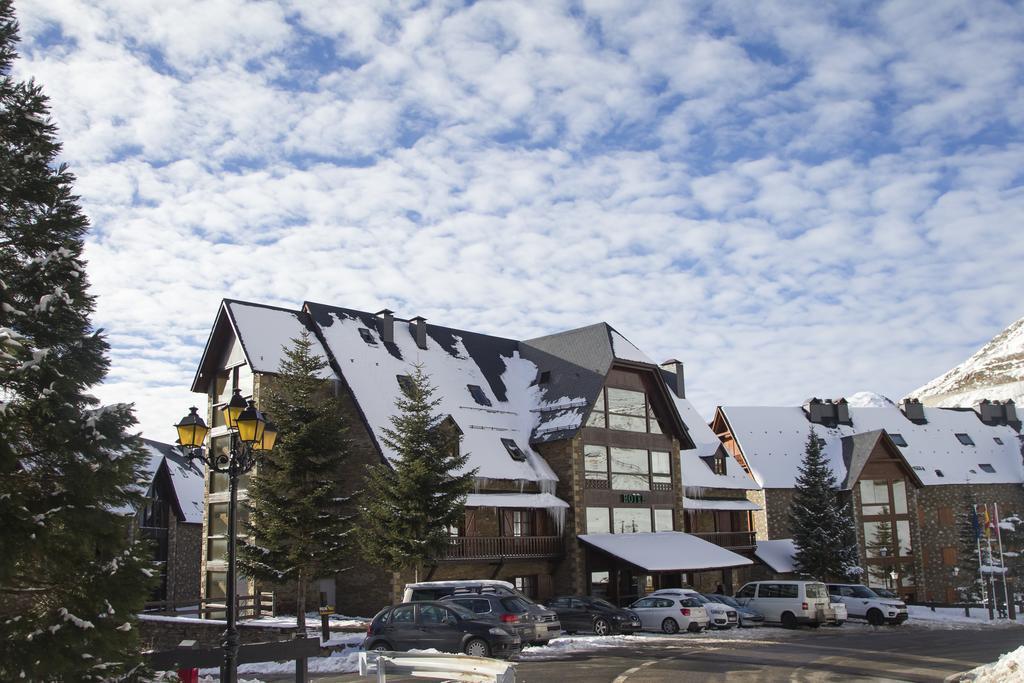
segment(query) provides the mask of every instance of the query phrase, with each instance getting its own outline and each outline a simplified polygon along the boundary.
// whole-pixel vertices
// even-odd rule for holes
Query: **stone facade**
[[[182,641],[195,640],[198,647],[220,647],[226,622],[221,620],[175,619],[155,617],[144,615],[137,622],[140,643],[142,650],[161,651],[176,648]],[[271,627],[240,622],[238,628],[241,643],[246,644],[251,643],[290,640],[296,636],[298,630],[294,627]]]
[[[169,532],[168,576],[167,599],[177,604],[196,604],[200,597],[202,542],[202,525],[183,523],[176,519]]]
[[[754,513],[755,521],[755,527],[758,532],[758,538],[761,539],[762,528],[765,540],[788,538],[792,537],[789,526],[788,512],[794,501],[795,489],[774,488],[750,493],[756,497],[763,497],[762,510]]]

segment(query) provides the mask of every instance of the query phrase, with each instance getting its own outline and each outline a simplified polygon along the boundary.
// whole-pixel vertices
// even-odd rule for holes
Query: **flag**
[[[988,506],[986,503],[984,506],[984,518],[985,522],[984,527],[984,531],[986,538],[989,538],[993,529],[994,529],[994,525],[990,516]]]
[[[976,506],[972,505],[971,514],[971,522],[973,531],[976,539],[980,539],[982,535],[981,529],[977,512]]]

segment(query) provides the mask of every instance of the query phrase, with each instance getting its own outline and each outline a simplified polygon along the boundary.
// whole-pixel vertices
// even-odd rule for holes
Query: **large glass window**
[[[587,426],[602,428],[606,427],[605,404],[605,391],[602,389],[587,420]]]
[[[899,515],[908,513],[906,486],[903,480],[892,481],[892,488],[895,514]]]
[[[654,509],[654,531],[674,531],[673,518],[673,511],[670,509]]]
[[[896,520],[896,532],[900,555],[905,556],[912,553],[912,546],[909,521],[905,520]]]
[[[586,510],[586,533],[609,533],[610,529],[610,524],[609,509],[604,507],[588,507]]]
[[[661,435],[662,431],[644,392],[626,389],[607,387],[601,391],[587,420],[587,426],[634,432],[649,432]]]
[[[650,508],[613,508],[613,533],[627,533],[652,532],[651,512]]]
[[[611,474],[611,488],[618,490],[650,490],[648,451],[641,449],[632,449],[611,447],[610,452]]]
[[[860,488],[862,508],[865,515],[874,515],[887,514],[889,505],[889,489],[888,482],[884,480],[860,480]]]
[[[585,474],[586,479],[595,480],[608,480],[608,455],[606,446],[584,445],[584,452]]]
[[[671,477],[670,452],[652,451],[651,456],[652,483],[655,489],[661,489],[666,490],[671,488],[672,481]]]

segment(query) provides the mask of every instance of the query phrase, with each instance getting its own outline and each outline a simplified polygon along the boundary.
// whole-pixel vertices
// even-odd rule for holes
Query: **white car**
[[[671,595],[691,597],[697,599],[704,607],[707,613],[710,627],[723,630],[738,626],[738,615],[735,609],[727,605],[710,600],[695,590],[683,588],[676,589],[662,589],[652,592],[651,596]]]
[[[747,606],[764,615],[766,621],[780,623],[787,628],[794,628],[801,624],[814,626],[835,621],[835,613],[831,606],[831,601],[825,583],[813,581],[759,581],[746,584],[735,595],[736,601],[743,606]]]
[[[900,600],[880,596],[869,587],[859,584],[828,584],[827,588],[833,601],[841,602],[845,605],[850,618],[865,619],[871,624],[877,626],[884,624],[899,624],[907,620],[908,616],[907,606]]]
[[[671,634],[683,630],[691,632],[699,632],[705,629],[709,622],[707,613],[703,605],[695,598],[677,595],[651,595],[635,601],[629,608],[640,617],[642,630],[659,631]]]

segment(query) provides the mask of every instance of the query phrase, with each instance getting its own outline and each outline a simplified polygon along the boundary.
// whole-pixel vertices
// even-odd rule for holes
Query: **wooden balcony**
[[[731,549],[751,549],[756,546],[755,535],[755,531],[736,531],[732,532],[724,532],[692,533],[692,535],[719,546]]]
[[[488,559],[515,559],[560,557],[564,551],[564,539],[560,536],[491,537],[455,537],[451,538],[447,553],[443,560],[450,561]]]

